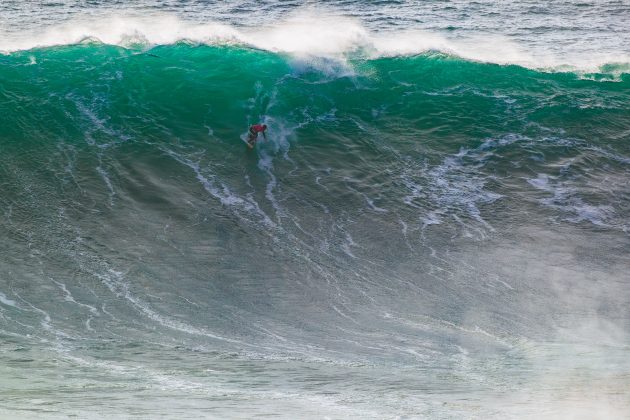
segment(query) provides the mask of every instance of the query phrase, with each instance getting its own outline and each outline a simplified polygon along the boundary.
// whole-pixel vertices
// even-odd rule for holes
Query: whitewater
[[[144,1],[129,5],[106,1],[2,2],[0,12],[0,418],[399,418],[455,419],[464,418],[627,418],[630,411],[630,37],[628,1],[540,2],[388,1],[265,2]],[[267,123],[269,134],[250,151],[243,142],[250,124]]]

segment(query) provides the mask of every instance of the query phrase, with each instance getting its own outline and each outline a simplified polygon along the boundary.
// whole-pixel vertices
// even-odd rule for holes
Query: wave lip
[[[97,20],[93,18],[77,18],[62,24],[35,31],[0,32],[0,51],[7,53],[32,49],[77,44],[88,40],[130,48],[147,48],[184,42],[213,45],[229,44],[247,46],[268,51],[300,57],[324,57],[342,59],[354,54],[369,58],[408,56],[435,51],[469,60],[506,65],[512,64],[534,69],[566,71],[603,72],[609,71],[626,73],[630,65],[630,53],[610,51],[575,53],[559,55],[550,49],[546,51],[522,45],[504,36],[484,34],[471,35],[465,38],[454,38],[428,31],[408,29],[397,31],[374,32],[367,29],[356,19],[340,16],[334,16],[307,11],[295,15],[276,24],[265,27],[242,27],[215,22],[199,23],[182,20],[172,15],[160,14],[149,16],[121,16],[111,15]]]

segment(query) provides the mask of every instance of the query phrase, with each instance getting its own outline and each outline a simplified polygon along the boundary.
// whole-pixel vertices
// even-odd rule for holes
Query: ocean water
[[[630,418],[630,3],[626,1],[381,1],[263,2],[233,1],[15,1],[3,0],[0,8],[0,418],[197,418],[552,419]],[[249,123],[267,123],[269,135],[250,150],[243,144]]]

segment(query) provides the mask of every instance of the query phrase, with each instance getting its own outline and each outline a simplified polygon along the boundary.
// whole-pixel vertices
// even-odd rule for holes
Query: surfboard
[[[249,133],[245,133],[240,136],[240,138],[246,145],[249,149],[254,149],[255,141],[252,145],[249,141]]]

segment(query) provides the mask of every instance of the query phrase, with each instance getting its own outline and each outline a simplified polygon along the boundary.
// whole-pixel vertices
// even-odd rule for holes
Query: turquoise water
[[[626,5],[605,2],[581,6],[570,37],[551,25],[542,37],[523,20],[503,47],[478,45],[479,36],[497,36],[501,13],[537,16],[530,6],[481,4],[458,28],[447,28],[466,5],[430,3],[432,12],[410,3],[334,4],[324,17],[312,20],[313,11],[270,2],[260,6],[280,23],[254,31],[238,19],[251,5],[233,2],[207,9],[201,1],[187,6],[144,4],[145,14],[157,13],[153,27],[145,15],[112,19],[113,5],[73,7],[68,4],[2,6],[2,21],[22,21],[20,28],[5,25],[0,82],[0,417],[17,418],[250,418],[258,416],[300,418],[624,418],[630,408],[628,347],[630,171],[630,75],[614,35]],[[579,35],[597,41],[598,57],[577,45],[564,56],[557,45]],[[267,123],[269,135],[249,151],[244,143],[249,123]],[[589,15],[609,10],[607,31]],[[567,11],[559,6],[540,19],[551,21]],[[57,12],[50,28],[40,21],[47,11]],[[85,12],[101,18],[87,26]]]

